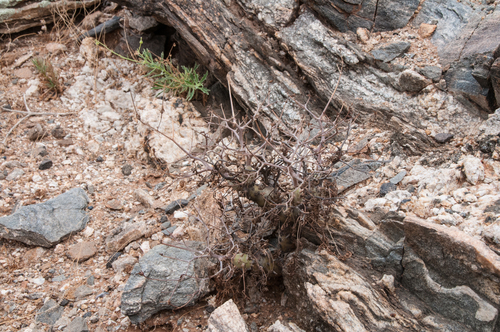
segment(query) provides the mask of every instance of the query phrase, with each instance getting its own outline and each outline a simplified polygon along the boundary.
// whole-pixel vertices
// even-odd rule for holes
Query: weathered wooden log
[[[10,34],[17,33],[32,27],[42,26],[46,24],[52,23],[58,12],[63,13],[83,8],[88,8],[94,6],[100,2],[100,0],[94,0],[72,1],[60,0],[62,1],[37,1],[21,7],[17,3],[23,1],[14,1],[15,8],[9,8],[9,3],[5,4],[7,8],[5,8],[0,5],[0,34]]]

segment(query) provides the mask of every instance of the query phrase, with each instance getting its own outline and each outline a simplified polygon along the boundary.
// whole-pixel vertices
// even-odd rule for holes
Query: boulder
[[[122,313],[128,316],[133,323],[141,323],[159,311],[167,309],[177,309],[195,304],[198,299],[208,293],[209,287],[208,269],[210,264],[207,258],[198,253],[202,248],[200,243],[191,242],[182,250],[182,245],[171,247],[163,245],[157,245],[145,254],[134,267],[123,291],[121,299],[121,307]]]
[[[43,203],[21,207],[21,208],[11,215],[0,218],[0,237],[18,241],[34,246],[51,247],[59,243],[70,235],[80,231],[85,227],[89,217],[85,210],[88,204],[89,200],[84,190],[80,188],[74,188],[58,196]]]

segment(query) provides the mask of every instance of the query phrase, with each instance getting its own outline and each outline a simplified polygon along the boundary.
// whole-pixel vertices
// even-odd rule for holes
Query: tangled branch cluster
[[[259,124],[262,106],[250,117],[239,118],[232,107],[230,116],[213,116],[211,124],[215,124],[218,128],[214,134],[205,134],[205,143],[200,153],[189,152],[171,138],[144,123],[150,130],[155,131],[174,142],[186,155],[192,166],[190,172],[181,176],[196,177],[211,187],[222,212],[215,223],[207,220],[200,211],[192,218],[203,235],[205,250],[199,252],[199,256],[217,261],[218,270],[211,277],[219,278],[223,283],[237,275],[252,274],[264,279],[274,275],[280,275],[280,263],[285,253],[293,251],[298,243],[302,228],[313,225],[322,213],[327,213],[328,209],[337,197],[333,166],[340,161],[345,141],[333,142],[342,127],[343,137],[347,136],[351,125],[338,117],[332,120],[327,116],[327,105],[320,114],[313,112],[306,104],[299,104],[304,110],[304,118],[292,129],[278,119],[273,127],[264,132]],[[275,137],[268,133],[280,129],[281,135]]]

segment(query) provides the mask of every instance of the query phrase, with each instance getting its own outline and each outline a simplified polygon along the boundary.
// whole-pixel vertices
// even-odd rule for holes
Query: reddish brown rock
[[[115,252],[119,251],[124,248],[127,244],[140,238],[144,236],[146,232],[146,226],[145,222],[140,222],[136,223],[127,223],[115,229],[111,235],[106,238],[106,245],[108,253]]]

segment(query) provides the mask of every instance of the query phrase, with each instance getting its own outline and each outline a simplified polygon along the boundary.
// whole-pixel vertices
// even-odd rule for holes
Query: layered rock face
[[[275,123],[291,127],[307,118],[303,105],[310,94],[309,107],[317,110],[331,98],[332,112],[344,111],[374,127],[395,130],[392,139],[411,155],[419,155],[458,136],[473,134],[480,123],[499,106],[499,34],[500,10],[495,6],[441,0],[373,1],[311,0],[300,4],[295,1],[206,1],[198,3],[180,0],[166,2],[122,0],[118,2],[177,30],[199,59],[224,86],[229,87],[241,106],[249,113],[260,112],[265,115],[261,122],[269,129]],[[437,217],[427,221],[395,212],[413,196],[409,191],[394,189],[407,174],[404,170],[381,190],[382,197],[365,202],[365,211],[376,211],[382,205],[390,203],[392,212],[373,218],[357,210],[338,211],[323,225],[330,230],[332,244],[341,249],[335,254],[317,250],[306,241],[298,256],[285,264],[284,278],[287,289],[302,315],[304,326],[319,331],[494,331],[498,330],[498,255],[488,247],[464,232],[439,225]],[[449,181],[442,175],[431,176],[428,182],[442,181],[441,188],[457,191],[460,175],[449,171]],[[462,163],[467,178],[473,186],[483,180],[478,172],[482,167],[470,167],[471,160]],[[393,30],[396,37],[373,40],[372,32]],[[423,181],[416,165],[404,185]],[[431,49],[431,56],[423,60],[418,53],[422,46]],[[303,230],[308,241],[319,243],[314,233]],[[342,190],[358,182],[350,176]]]

